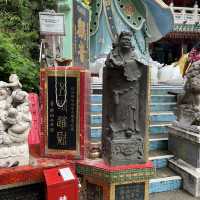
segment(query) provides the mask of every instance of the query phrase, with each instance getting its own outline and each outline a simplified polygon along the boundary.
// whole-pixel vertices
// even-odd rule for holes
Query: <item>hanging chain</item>
[[[67,98],[67,71],[68,70],[64,69],[65,70],[64,77],[65,75],[64,80],[64,84],[65,88],[64,86],[64,92],[65,94],[63,103],[61,104],[58,99],[58,93],[57,89],[58,91],[57,84],[58,80],[57,79],[57,71],[55,66],[55,72],[54,70],[55,78],[55,89],[56,99],[56,103],[57,107],[61,108],[66,104]]]

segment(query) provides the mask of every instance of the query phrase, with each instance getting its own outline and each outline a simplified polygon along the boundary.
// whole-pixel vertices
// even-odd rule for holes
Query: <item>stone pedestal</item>
[[[182,176],[183,180],[183,188],[190,193],[196,197],[200,197],[200,135],[196,133],[189,131],[184,130],[180,128],[171,126],[173,127],[169,127],[169,138],[168,147],[169,151],[175,155],[175,158],[169,160],[169,166],[177,173]]]
[[[77,164],[77,170],[78,174],[83,176],[82,187],[83,185],[83,191],[84,195],[83,195],[82,199],[87,200],[123,200],[121,199],[128,200],[148,200],[148,189],[149,185],[148,183],[150,178],[154,175],[154,171],[153,164],[149,162],[145,164],[130,165],[114,166],[110,166],[106,164],[103,160],[94,161],[88,160],[83,161],[79,161]]]
[[[15,143],[11,145],[0,145],[0,166],[5,167],[9,167],[29,165],[29,148],[28,143]]]

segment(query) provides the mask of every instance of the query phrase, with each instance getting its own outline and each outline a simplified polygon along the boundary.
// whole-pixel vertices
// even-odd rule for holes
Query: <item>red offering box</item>
[[[78,196],[79,192],[78,187],[78,179],[71,169],[68,167],[66,168],[54,168],[52,169],[44,170],[44,174],[46,182],[47,190],[47,200],[63,199],[72,200],[78,200]],[[65,176],[66,174],[66,178],[65,180],[59,170],[61,169],[62,170],[67,170]],[[71,175],[70,177],[67,175]]]
[[[41,155],[46,157],[59,158],[65,158],[75,160],[84,159],[86,154],[87,145],[88,125],[89,93],[90,90],[89,85],[90,79],[90,75],[89,71],[84,68],[80,67],[50,67],[41,69],[40,76],[40,83],[41,91],[40,95],[41,101],[41,112],[42,120],[40,144],[41,150]],[[62,104],[65,105],[62,107],[58,107]]]

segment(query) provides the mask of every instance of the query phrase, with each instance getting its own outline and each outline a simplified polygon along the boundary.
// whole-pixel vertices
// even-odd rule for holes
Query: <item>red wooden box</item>
[[[78,196],[79,192],[78,187],[78,179],[70,168],[68,167],[69,168],[56,168],[45,170],[44,169],[44,174],[46,182],[46,199],[49,200],[78,200]],[[68,171],[65,175],[67,176],[65,177],[69,180],[65,180],[59,170],[64,170],[62,169],[66,170],[67,169]],[[67,177],[70,173],[72,178],[72,179],[69,177]]]
[[[83,68],[79,67],[50,67],[41,69],[40,76],[40,81],[41,91],[40,95],[41,101],[41,112],[42,120],[40,144],[41,150],[41,155],[43,156],[55,158],[63,158],[75,160],[80,159],[84,159],[85,157],[87,147],[88,123],[89,93],[90,89],[89,88],[90,75],[89,71]],[[61,112],[59,107],[66,101],[66,106],[63,110],[67,112],[65,121],[59,121],[64,117],[57,113]],[[62,125],[62,130],[61,132],[58,126]],[[75,95],[74,102],[71,100]],[[73,115],[72,109],[76,111]],[[71,92],[72,88],[75,90]],[[65,93],[68,96],[64,96]],[[53,117],[51,120],[51,116]],[[72,130],[71,132],[68,130]]]

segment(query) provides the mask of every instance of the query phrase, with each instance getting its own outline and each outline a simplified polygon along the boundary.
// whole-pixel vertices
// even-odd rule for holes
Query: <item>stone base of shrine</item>
[[[15,199],[22,200],[26,199],[37,200],[44,200],[45,198],[45,188],[43,170],[56,167],[69,167],[73,170],[75,170],[75,164],[69,161],[67,161],[63,159],[59,159],[41,158],[39,155],[39,146],[33,144],[30,148],[30,161],[29,165],[6,168],[0,168],[0,200],[10,199]]]
[[[168,133],[168,148],[171,153],[176,157],[181,159],[183,160],[194,167],[195,168],[200,168],[200,156],[199,158],[200,152],[200,134],[190,131],[185,130],[181,128],[175,126],[172,126],[168,127],[169,132]]]
[[[124,199],[129,200],[127,199],[134,200],[148,200],[148,193],[149,179],[154,175],[155,171],[151,162],[143,164],[132,165],[116,166],[110,166],[106,164],[103,160],[94,160],[96,161],[89,160],[84,161],[79,161],[77,164],[77,171],[78,175],[82,176],[82,189],[81,194],[83,194],[81,200],[120,200]]]
[[[187,191],[191,194],[196,197],[200,197],[200,168],[196,168],[180,159],[174,159],[174,158],[169,160],[169,167],[173,170],[183,178],[183,189]]]
[[[11,145],[0,145],[0,167],[9,167],[22,166],[29,165],[29,148],[28,143],[15,143]]]

